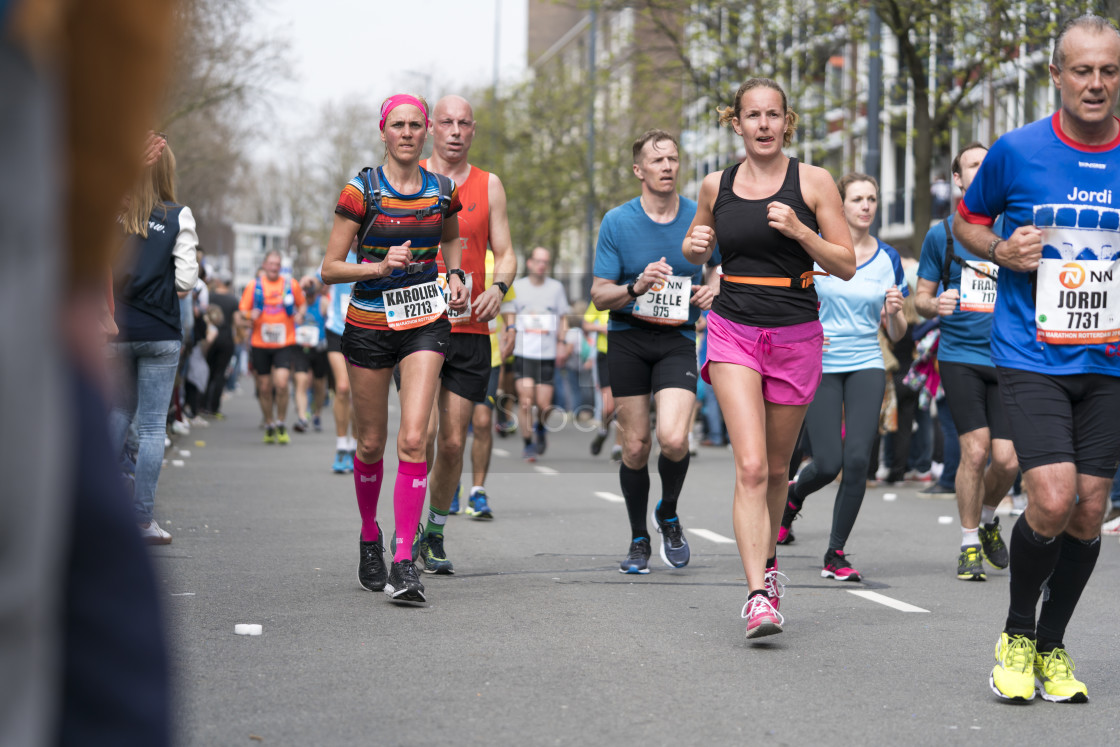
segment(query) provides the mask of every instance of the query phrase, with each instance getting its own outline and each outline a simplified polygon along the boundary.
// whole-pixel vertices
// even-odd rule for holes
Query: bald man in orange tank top
[[[470,103],[458,95],[440,98],[433,110],[430,128],[433,138],[433,156],[420,164],[430,171],[448,176],[458,185],[463,208],[459,215],[460,234],[463,246],[462,269],[466,273],[470,302],[464,312],[449,315],[452,325],[451,340],[441,375],[441,385],[429,430],[429,463],[433,464],[429,481],[430,501],[427,525],[420,530],[421,567],[427,573],[450,574],[454,572],[443,546],[443,529],[461,476],[466,435],[475,405],[486,401],[491,369],[489,322],[498,315],[502,301],[516,273],[517,266],[509,231],[504,187],[498,177],[469,164],[468,153],[476,130]],[[471,515],[477,518],[493,518],[484,495],[472,497]],[[485,267],[487,245],[494,256],[493,282],[487,287]],[[431,455],[431,441],[436,440],[434,461]],[[441,276],[444,272],[442,253],[439,258]]]

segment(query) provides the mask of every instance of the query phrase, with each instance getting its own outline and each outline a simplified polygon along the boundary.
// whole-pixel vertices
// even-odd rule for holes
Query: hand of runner
[[[391,246],[383,260],[375,265],[375,277],[386,277],[398,269],[406,269],[413,258],[410,250],[411,242],[409,239],[399,246]]]
[[[1037,227],[1031,226],[1021,226],[1005,241],[996,246],[996,255],[997,263],[1012,270],[1023,272],[1033,271],[1038,268],[1042,253],[1041,231]]]
[[[500,311],[502,300],[502,293],[500,288],[495,285],[491,285],[486,291],[481,294],[475,299],[473,312],[476,320],[481,323],[486,323],[495,318]]]
[[[953,314],[956,310],[959,299],[959,290],[951,289],[944,292],[938,296],[937,303],[937,312],[939,316],[948,316]]]
[[[656,284],[663,281],[672,276],[672,267],[666,262],[663,256],[658,261],[649,263],[644,270],[639,275],[634,286],[634,291],[640,295],[646,293]]]
[[[887,314],[892,315],[897,313],[902,310],[903,304],[903,296],[897,286],[892,285],[886,292],[885,296],[884,309]]]
[[[690,304],[704,310],[710,310],[715,294],[713,288],[707,285],[692,286]]]
[[[768,225],[792,240],[800,241],[806,227],[797,216],[792,207],[776,200],[767,204],[767,211]]]
[[[822,351],[828,349],[830,344],[830,338],[827,336],[822,336]]]
[[[262,313],[262,309],[257,308],[253,308],[250,313],[250,317],[252,321],[258,320]]]
[[[448,284],[448,304],[450,308],[456,311],[461,311],[466,308],[469,297],[466,287],[462,283],[458,275],[452,274],[449,279]]]
[[[690,236],[690,249],[693,253],[702,254],[711,249],[714,243],[714,231],[711,227],[703,225],[699,225],[694,227]]]

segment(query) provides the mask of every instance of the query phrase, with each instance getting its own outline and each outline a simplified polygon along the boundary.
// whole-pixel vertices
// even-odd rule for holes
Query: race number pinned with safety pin
[[[658,281],[645,293],[635,299],[632,313],[635,317],[654,324],[679,326],[688,320],[692,281],[691,277],[672,276],[663,281]]]
[[[1120,212],[1110,208],[1073,204],[1035,206],[1034,225],[1040,229],[1043,249],[1037,272],[1036,295],[1036,314],[1037,340],[1051,344],[1080,345],[1120,342]],[[1077,199],[1091,199],[1100,193],[1079,193],[1075,192]]]
[[[447,310],[449,320],[453,327],[469,324],[471,320],[472,313],[471,296],[473,289],[473,273],[466,273],[467,280],[465,285],[467,300],[466,306],[462,311],[457,311],[449,306]],[[442,275],[437,278],[437,282],[445,295],[450,292],[447,283],[446,275]]]
[[[992,263],[984,262],[969,262],[963,263],[961,276],[960,309],[964,311],[990,313],[994,311],[997,289],[998,266]]]
[[[436,281],[432,281],[404,288],[386,290],[382,292],[387,324],[392,330],[403,330],[427,325],[437,320],[446,311],[447,306],[444,295]]]

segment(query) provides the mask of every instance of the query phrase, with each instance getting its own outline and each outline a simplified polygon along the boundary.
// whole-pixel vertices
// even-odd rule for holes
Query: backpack
[[[286,314],[290,317],[294,317],[295,309],[294,296],[292,292],[291,277],[284,276],[283,303]],[[263,285],[259,276],[255,282],[253,304],[253,308],[263,310],[264,306],[264,294]]]
[[[367,166],[361,170],[359,177],[362,183],[365,206],[365,215],[359,230],[357,247],[359,255],[365,255],[364,242],[375,221],[378,214],[394,217],[414,217],[418,219],[429,217],[438,213],[445,213],[450,206],[453,186],[451,179],[441,174],[431,172],[437,179],[439,190],[439,200],[434,204],[420,210],[401,210],[382,207],[382,194],[380,188],[380,167],[376,168],[377,174],[370,180],[375,168]]]

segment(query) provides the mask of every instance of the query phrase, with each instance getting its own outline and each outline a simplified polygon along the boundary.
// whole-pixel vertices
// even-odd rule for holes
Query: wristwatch
[[[628,295],[632,298],[636,298],[640,295],[635,290],[636,280],[631,280],[625,287]]]
[[[509,288],[508,284],[500,281],[496,281],[492,284],[498,287],[501,293],[501,297],[504,299],[508,292]]]
[[[446,279],[449,283],[451,275],[455,275],[458,276],[461,282],[461,283],[465,288],[467,281],[465,272],[461,269],[449,269],[446,275]]]

